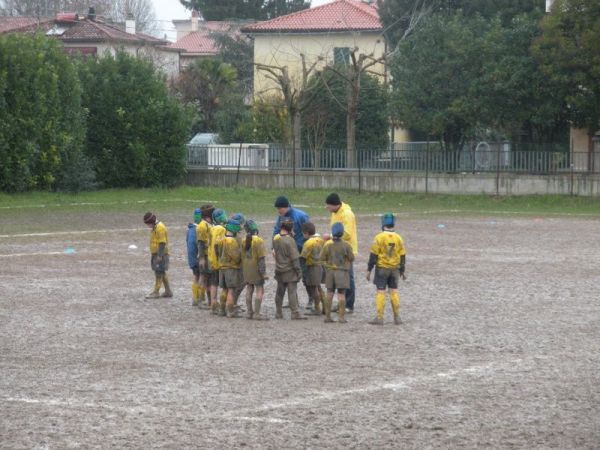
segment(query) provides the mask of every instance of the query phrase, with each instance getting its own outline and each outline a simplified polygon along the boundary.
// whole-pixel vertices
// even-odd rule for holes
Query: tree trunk
[[[347,152],[346,167],[353,169],[358,167],[357,163],[356,140],[356,124],[358,113],[358,105],[360,89],[360,79],[356,78],[353,83],[349,85],[346,122]]]
[[[302,161],[301,138],[301,115],[300,111],[295,111],[293,115],[292,133],[293,147],[295,161],[295,168],[302,168]]]

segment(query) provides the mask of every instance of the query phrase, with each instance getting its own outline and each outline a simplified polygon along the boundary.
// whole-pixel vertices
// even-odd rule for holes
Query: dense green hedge
[[[82,61],[69,58],[62,50],[59,43],[42,35],[28,36],[16,35],[0,36],[0,190],[7,192],[38,190],[65,190],[74,191],[99,187],[136,187],[173,185],[180,181],[184,173],[185,142],[188,137],[189,123],[184,109],[169,95],[163,79],[147,61],[122,54],[113,57],[108,55]]]

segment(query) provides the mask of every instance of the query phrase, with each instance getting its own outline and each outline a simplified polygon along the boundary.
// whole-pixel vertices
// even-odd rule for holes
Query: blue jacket
[[[301,251],[305,240],[303,236],[301,228],[303,224],[309,221],[309,215],[302,210],[290,207],[288,211],[285,216],[291,218],[294,224],[293,232],[295,241],[297,245],[299,251]],[[281,225],[281,221],[282,217],[278,215],[273,231],[273,237],[280,232]]]
[[[198,250],[196,232],[196,223],[189,223],[186,237],[188,258],[188,264],[190,268],[198,266]]]

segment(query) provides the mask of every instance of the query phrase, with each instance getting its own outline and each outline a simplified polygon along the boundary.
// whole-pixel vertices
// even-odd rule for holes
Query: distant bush
[[[82,63],[80,71],[83,88],[83,104],[86,109],[87,136],[85,149],[87,156],[93,161],[98,181],[105,187],[130,187],[171,186],[180,182],[185,172],[185,144],[189,136],[190,126],[189,114],[168,92],[165,82],[149,61],[136,58],[121,52],[114,57],[108,55],[95,59],[89,59]]]
[[[84,114],[81,103],[81,87],[75,65],[64,53],[57,42],[41,35],[29,36],[16,35],[0,36],[0,190],[10,192],[24,191],[34,189],[47,190],[51,189],[80,190],[93,184],[93,172],[83,152],[85,133]]]

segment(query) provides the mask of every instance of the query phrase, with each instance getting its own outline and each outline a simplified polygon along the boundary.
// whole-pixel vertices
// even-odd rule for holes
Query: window
[[[350,62],[350,51],[349,47],[337,47],[335,48],[334,49],[334,64],[337,65],[342,65],[347,66]]]

